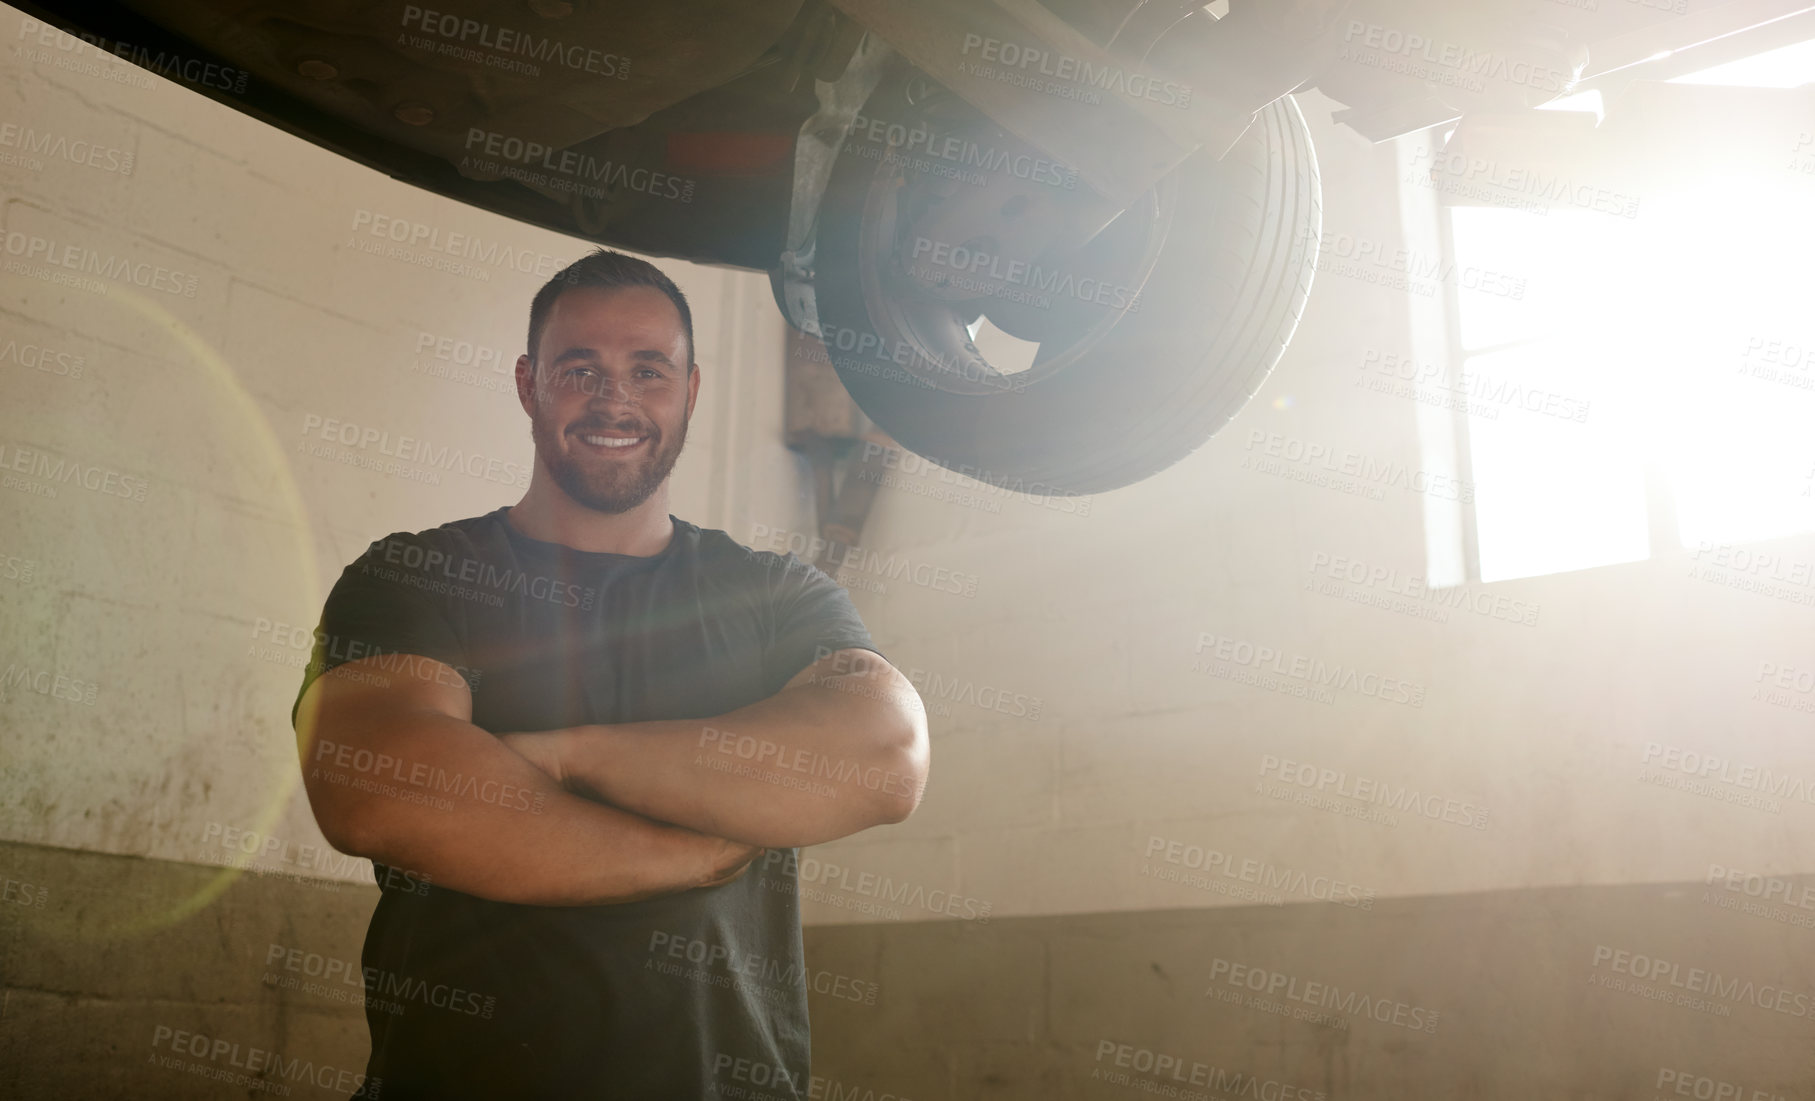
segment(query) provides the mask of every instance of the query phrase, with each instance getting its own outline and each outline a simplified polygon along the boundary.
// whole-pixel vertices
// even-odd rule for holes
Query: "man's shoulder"
[[[361,557],[379,559],[410,566],[423,565],[430,552],[442,555],[458,552],[474,553],[496,539],[500,513],[494,512],[448,521],[434,527],[415,531],[402,530],[392,532],[372,542]]]
[[[692,541],[702,562],[709,567],[737,573],[774,584],[791,574],[810,576],[820,571],[791,552],[782,553],[754,548],[738,541],[727,532],[720,529],[705,528],[675,517],[683,535]]]

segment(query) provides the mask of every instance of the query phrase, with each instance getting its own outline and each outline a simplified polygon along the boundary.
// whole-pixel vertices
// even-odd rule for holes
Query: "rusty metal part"
[[[814,475],[816,528],[824,543],[814,564],[835,578],[844,549],[858,544],[890,454],[898,455],[901,449],[860,410],[840,380],[822,344],[816,337],[789,329],[785,357],[785,437],[789,447],[806,455]]]
[[[1126,56],[1098,44],[1033,0],[917,0],[911,7],[894,0],[832,0],[835,5],[884,39],[934,80],[944,84],[1010,132],[1079,171],[1082,182],[1122,210],[1201,147],[1224,153],[1249,125],[1256,110],[1301,84],[1300,66],[1276,64],[1304,41],[1328,34],[1319,23],[1283,23],[1261,14],[1226,28],[1207,17],[1183,20],[1170,34],[1189,34],[1184,48]],[[1273,36],[1272,45],[1254,35],[1262,30]]]
[[[834,81],[815,80],[819,109],[802,124],[795,148],[795,167],[786,246],[779,260],[780,301],[793,327],[812,333],[820,332],[813,290],[814,233],[820,204],[837,158],[853,122],[879,80],[893,52],[875,36],[865,34]]]
[[[836,578],[840,560],[847,548],[859,545],[864,527],[891,458],[898,462],[903,449],[879,430],[874,430],[863,442],[874,445],[855,448],[845,453],[836,490],[830,489],[835,467],[830,464],[815,464],[816,473],[824,471],[824,488],[819,515],[819,532],[825,544],[815,565]]]
[[[859,24],[833,9],[825,6],[812,21],[803,51],[802,75],[815,81],[834,82],[838,80],[861,45],[866,32]]]
[[[822,342],[813,336],[789,328],[786,335],[785,367],[784,440],[790,448],[810,452],[819,441],[842,441],[846,444],[863,436],[873,428],[872,422],[863,414],[841,382]]]

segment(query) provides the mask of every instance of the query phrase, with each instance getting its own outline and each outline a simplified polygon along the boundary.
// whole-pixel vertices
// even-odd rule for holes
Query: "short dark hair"
[[[694,339],[691,312],[685,296],[674,282],[656,266],[643,259],[600,247],[554,275],[536,294],[531,305],[528,333],[528,355],[534,367],[542,333],[556,300],[564,291],[577,287],[596,287],[610,290],[628,287],[649,287],[662,292],[673,302],[679,314],[687,345],[686,371],[690,372],[694,355]]]

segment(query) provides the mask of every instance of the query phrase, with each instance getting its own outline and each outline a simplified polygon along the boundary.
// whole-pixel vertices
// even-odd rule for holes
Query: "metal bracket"
[[[797,329],[816,336],[821,335],[813,286],[817,217],[836,159],[859,111],[880,81],[884,64],[894,52],[874,34],[866,34],[837,81],[815,80],[819,109],[802,124],[798,139],[786,246],[779,259],[780,299],[789,322]]]

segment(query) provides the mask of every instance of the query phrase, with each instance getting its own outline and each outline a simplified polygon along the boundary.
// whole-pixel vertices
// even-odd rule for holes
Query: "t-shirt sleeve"
[[[860,648],[883,654],[873,641],[845,590],[820,570],[790,554],[777,560],[771,570],[770,590],[774,629],[772,641],[764,656],[764,676],[768,694],[780,691],[795,675],[829,653],[842,649]]]
[[[445,599],[429,590],[419,566],[426,548],[420,536],[397,532],[372,544],[360,557],[346,567],[328,595],[314,638],[314,645],[291,714],[293,727],[302,696],[314,681],[333,668],[352,661],[390,654],[418,655],[453,666],[468,678],[465,648],[447,611]]]

